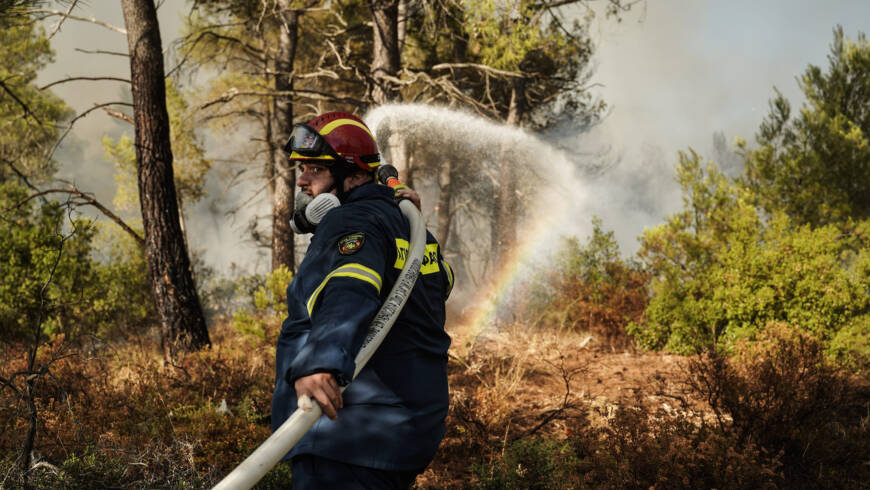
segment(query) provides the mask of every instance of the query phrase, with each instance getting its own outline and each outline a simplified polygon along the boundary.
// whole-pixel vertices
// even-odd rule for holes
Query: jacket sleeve
[[[355,366],[354,359],[360,348],[371,321],[381,305],[380,294],[382,289],[388,253],[386,231],[370,218],[343,211],[331,212],[318,227],[314,240],[318,241],[319,259],[324,265],[325,277],[306,300],[306,305],[311,321],[311,331],[305,343],[291,364],[286,377],[291,386],[296,379],[318,372],[332,372],[342,386],[352,381]]]

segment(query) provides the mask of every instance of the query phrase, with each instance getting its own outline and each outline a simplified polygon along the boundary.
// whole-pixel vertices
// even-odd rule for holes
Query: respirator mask
[[[323,218],[330,210],[340,206],[340,200],[336,195],[326,192],[320,194],[313,198],[307,194],[299,192],[296,196],[293,216],[290,220],[290,225],[295,234],[301,234],[313,233]]]

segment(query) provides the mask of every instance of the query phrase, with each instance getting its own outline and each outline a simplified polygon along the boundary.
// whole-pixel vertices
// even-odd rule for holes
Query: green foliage
[[[264,476],[253,488],[256,490],[280,490],[288,488],[292,485],[292,462],[287,461],[280,462],[268,472]]]
[[[126,336],[140,333],[159,321],[152,298],[148,267],[143,250],[133,238],[112,223],[97,223],[97,232],[92,244],[92,254],[94,279],[87,293],[92,309],[89,315],[95,333],[101,336],[108,337],[119,335]]]
[[[73,453],[59,465],[57,473],[46,468],[41,468],[34,477],[39,483],[39,488],[56,488],[79,489],[121,487],[127,487],[132,481],[125,465],[120,459],[113,458],[88,446],[84,454],[80,455]]]
[[[89,221],[76,219],[67,220],[66,208],[53,202],[36,207],[33,200],[25,201],[27,194],[24,188],[10,181],[0,183],[0,208],[5,210],[0,223],[0,277],[4,278],[0,286],[0,322],[3,326],[1,339],[9,341],[37,341],[37,336],[59,333],[72,333],[87,325],[88,304],[82,301],[81,296],[92,280],[93,272],[89,258],[91,241],[95,232]]]
[[[478,465],[474,468],[480,481],[474,488],[498,490],[511,488],[520,489],[545,489],[572,488],[577,482],[577,475],[574,469],[573,452],[569,443],[546,438],[519,439],[507,447],[503,455],[497,460],[488,465]]]
[[[749,150],[744,142],[738,143],[746,160],[745,184],[757,193],[761,205],[770,212],[780,210],[785,212],[799,223],[823,224],[870,217],[870,187],[867,177],[870,172],[870,60],[870,44],[862,32],[854,42],[844,37],[842,27],[835,30],[827,72],[811,64],[798,82],[807,100],[798,114],[792,117],[790,104],[779,92],[771,102],[770,114],[761,126],[757,138],[760,148]]]
[[[597,120],[605,105],[587,90],[593,46],[588,30],[591,17],[578,16],[573,20],[566,20],[564,15],[545,3],[524,0],[511,2],[485,1],[474,2],[449,1],[425,5],[423,14],[409,18],[408,36],[415,40],[403,49],[403,64],[424,70],[444,62],[471,63],[485,67],[480,70],[456,69],[451,71],[451,82],[487,110],[494,118],[505,119],[509,113],[514,89],[523,102],[521,123],[541,127],[567,119],[576,120],[582,127]],[[415,90],[429,91],[436,100],[450,101],[455,95],[446,90],[412,86],[405,90],[407,99],[417,97]],[[519,76],[504,76],[497,71],[506,71]],[[462,104],[468,104],[469,100],[460,98]]]
[[[24,188],[12,182],[0,183],[0,208],[7,209],[6,214],[0,221],[0,275],[5,278],[0,287],[0,320],[3,326],[3,339],[9,341],[33,341],[38,322],[40,335],[63,333],[70,339],[84,333],[106,335],[128,332],[145,326],[154,318],[144,254],[132,238],[111,226],[97,226],[91,221],[69,217],[67,208],[53,201],[36,207],[35,200],[25,201],[27,194]]]
[[[233,313],[233,325],[236,330],[248,336],[265,339],[270,328],[281,322],[286,313],[286,289],[292,280],[294,274],[283,265],[265,276],[264,283],[253,290],[249,307],[239,309]],[[244,292],[237,289],[237,295]]]
[[[731,346],[737,339],[753,337],[770,322],[784,322],[814,333],[827,342],[838,336],[841,330],[858,328],[860,318],[870,312],[870,302],[866,285],[870,279],[868,242],[862,233],[845,234],[833,225],[817,228],[796,225],[784,215],[778,214],[765,223],[751,203],[751,195],[726,179],[713,164],[702,170],[697,153],[681,155],[677,175],[684,192],[684,211],[670,217],[667,223],[644,233],[640,254],[654,275],[653,293],[644,322],[631,325],[628,330],[646,347],[685,353],[721,346]]]
[[[41,26],[26,16],[0,17],[0,122],[3,128],[0,136],[0,183],[16,175],[7,164],[11,164],[26,177],[37,182],[45,180],[54,172],[55,162],[47,158],[47,151],[56,140],[60,132],[59,123],[71,116],[71,110],[58,98],[49,91],[40,89],[34,84],[39,70],[53,60],[53,52]]]
[[[604,343],[614,347],[626,347],[630,343],[626,333],[626,326],[629,322],[639,320],[647,304],[648,294],[648,276],[636,262],[623,260],[612,231],[604,232],[601,218],[593,217],[593,232],[584,245],[574,236],[564,240],[554,259],[555,265],[551,271],[536,279],[530,287],[528,311],[537,325],[593,333]]]
[[[124,134],[115,142],[108,135],[102,138],[105,159],[113,162],[115,169],[114,178],[116,185],[116,189],[113,203],[116,208],[123,211],[132,212],[138,210],[139,205],[138,194],[138,186],[136,170],[136,158],[134,142],[128,135]]]
[[[596,299],[600,299],[601,292],[599,287],[603,284],[612,283],[616,280],[614,272],[608,266],[621,261],[618,245],[614,237],[614,231],[604,232],[603,227],[603,222],[598,216],[592,218],[593,231],[586,244],[583,248],[575,237],[566,238],[557,256],[556,263],[562,277],[576,279],[592,285],[597,286]]]
[[[193,203],[205,196],[205,183],[206,175],[211,167],[211,160],[206,158],[202,138],[198,135],[194,120],[190,112],[186,94],[178,90],[173,79],[167,79],[166,86],[167,108],[170,119],[170,135],[173,153],[173,174],[178,198],[181,203]],[[116,194],[113,201],[115,206],[119,209],[137,214],[139,205],[135,146],[133,140],[126,133],[116,141],[105,135],[101,141],[105,151],[104,157],[115,165]]]
[[[870,315],[861,315],[852,320],[836,333],[828,345],[827,353],[840,364],[857,373],[865,375],[870,374]]]

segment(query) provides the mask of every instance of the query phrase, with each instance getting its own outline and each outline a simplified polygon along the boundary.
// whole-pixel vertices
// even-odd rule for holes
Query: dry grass
[[[870,418],[866,386],[827,367],[811,340],[773,334],[729,361],[707,357],[681,363],[679,356],[614,351],[607,340],[568,330],[556,332],[515,325],[481,335],[452,352],[448,365],[452,398],[447,433],[434,462],[418,480],[418,488],[669,488],[676,487],[759,488],[796,484],[812,487],[855,487],[868,480]],[[37,386],[41,426],[37,443],[40,465],[28,475],[36,487],[200,488],[212,485],[269,435],[269,405],[272,390],[274,349],[272,342],[245,336],[225,325],[213,329],[214,348],[184,357],[176,366],[162,363],[158,343],[144,337],[136,343],[70,351]],[[25,427],[22,405],[4,392],[0,400],[0,487],[23,483],[12,465]],[[13,349],[3,353],[2,376],[20,368],[22,355]],[[286,465],[276,470],[262,488],[279,488],[290,480]],[[217,411],[224,399],[231,414]]]

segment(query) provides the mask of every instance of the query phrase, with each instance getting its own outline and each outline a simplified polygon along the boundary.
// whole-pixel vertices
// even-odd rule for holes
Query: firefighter
[[[409,223],[398,208],[393,189],[376,183],[372,175],[381,163],[375,139],[363,121],[350,113],[328,112],[295,127],[285,149],[301,170],[296,181],[302,199],[294,213],[294,229],[315,234],[287,292],[288,316],[283,323],[276,350],[276,379],[272,405],[272,426],[275,431],[297,407],[297,398],[305,394],[320,405],[324,414],[290,452],[294,489],[408,488],[431,461],[444,434],[448,402],[446,363],[450,339],[444,330],[446,300],[453,286],[453,272],[441,256],[438,242],[429,232],[419,277],[400,316],[378,350],[342,395],[339,387],[350,383],[355,369],[354,361],[370,324],[398,276],[408,254]]]

